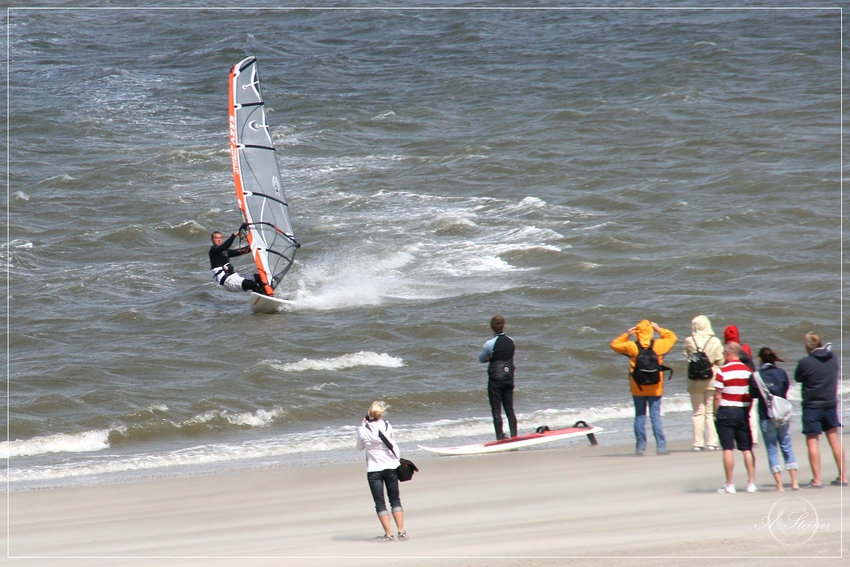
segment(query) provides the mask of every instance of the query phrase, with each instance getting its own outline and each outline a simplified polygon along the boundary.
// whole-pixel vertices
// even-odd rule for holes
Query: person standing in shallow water
[[[503,423],[501,415],[503,406],[507,418],[511,437],[517,437],[517,422],[513,407],[514,377],[514,365],[513,358],[515,350],[515,342],[504,333],[505,319],[500,315],[495,315],[490,322],[490,326],[495,336],[486,342],[478,358],[481,363],[488,363],[488,396],[493,418],[494,426],[497,440],[507,438],[503,430]]]

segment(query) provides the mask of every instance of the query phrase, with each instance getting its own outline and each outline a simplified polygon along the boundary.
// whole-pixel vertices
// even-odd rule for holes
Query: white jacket
[[[358,430],[357,449],[366,451],[367,472],[374,472],[397,468],[401,465],[399,460],[400,452],[399,448],[393,437],[393,431],[390,424],[381,419],[373,422],[364,422]],[[393,446],[394,456],[379,435],[380,430]]]

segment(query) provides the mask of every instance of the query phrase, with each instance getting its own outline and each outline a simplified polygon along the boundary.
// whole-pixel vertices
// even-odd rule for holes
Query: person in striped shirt
[[[724,353],[726,362],[717,373],[715,379],[715,398],[714,403],[716,428],[723,452],[723,461],[726,479],[725,486],[717,491],[721,493],[736,493],[733,480],[734,462],[734,450],[736,446],[743,454],[748,477],[747,492],[756,492],[755,475],[755,459],[752,449],[752,439],[749,421],[749,412],[752,401],[749,391],[749,381],[752,370],[740,361],[741,346],[733,341],[725,344]]]

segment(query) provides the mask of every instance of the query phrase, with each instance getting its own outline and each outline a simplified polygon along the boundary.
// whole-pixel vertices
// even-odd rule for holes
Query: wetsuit
[[[514,375],[514,367],[513,358],[515,350],[515,345],[513,340],[503,333],[499,333],[494,338],[487,342],[479,355],[479,362],[489,362],[488,369],[488,396],[493,418],[495,431],[497,439],[505,438],[501,413],[503,406],[508,420],[511,437],[517,436],[517,422],[513,407]]]
[[[253,277],[247,278],[240,276],[233,268],[229,261],[231,257],[239,256],[250,252],[250,247],[247,246],[235,249],[230,249],[236,235],[232,234],[221,246],[212,245],[209,250],[209,257],[214,280],[229,291],[252,291],[265,295],[263,288]]]

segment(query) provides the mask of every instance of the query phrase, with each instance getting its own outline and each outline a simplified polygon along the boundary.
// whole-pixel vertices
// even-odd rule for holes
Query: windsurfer
[[[495,315],[490,322],[490,326],[495,336],[486,342],[478,357],[480,363],[488,363],[488,396],[491,408],[497,440],[508,439],[503,430],[503,423],[501,415],[503,406],[508,420],[511,437],[517,437],[517,421],[513,407],[514,379],[514,365],[513,358],[515,350],[515,342],[504,333],[505,319],[500,315]]]
[[[232,257],[250,253],[250,247],[246,246],[234,249],[230,248],[239,232],[234,232],[226,241],[220,231],[214,231],[211,235],[212,245],[209,250],[209,257],[214,280],[230,292],[251,291],[262,295],[266,295],[262,284],[256,274],[250,277],[243,277],[235,271],[229,260]],[[240,227],[240,232],[248,229],[247,223],[243,223]]]

